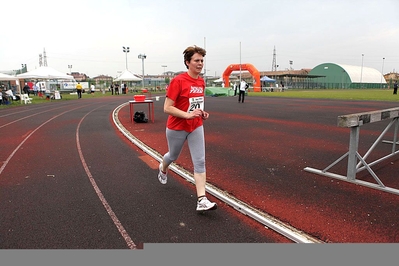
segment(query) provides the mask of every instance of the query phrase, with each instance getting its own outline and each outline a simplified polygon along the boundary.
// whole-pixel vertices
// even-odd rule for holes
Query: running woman
[[[194,177],[197,195],[197,211],[217,210],[217,204],[209,201],[206,196],[205,142],[203,124],[203,120],[208,119],[209,115],[204,109],[205,82],[200,76],[203,66],[206,51],[202,48],[195,46],[190,46],[184,50],[184,63],[188,71],[179,75],[172,79],[168,88],[164,104],[164,112],[169,115],[167,120],[166,131],[166,135],[168,146],[168,152],[164,155],[159,167],[158,179],[163,184],[167,184],[167,173],[169,165],[178,159],[186,140],[187,140],[194,168]]]

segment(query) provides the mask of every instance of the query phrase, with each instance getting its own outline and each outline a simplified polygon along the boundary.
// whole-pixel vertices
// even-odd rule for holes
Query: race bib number
[[[191,97],[193,98],[189,98],[189,107],[187,111],[189,113],[193,112],[194,110],[200,108],[198,109],[204,110],[204,97]]]

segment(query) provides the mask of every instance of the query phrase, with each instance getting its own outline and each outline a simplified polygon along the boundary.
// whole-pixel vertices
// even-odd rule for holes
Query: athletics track
[[[348,151],[349,129],[337,127],[337,117],[341,115],[397,107],[393,102],[348,101],[255,97],[248,96],[244,104],[238,103],[236,97],[206,97],[205,107],[211,116],[205,123],[207,162],[207,181],[225,192],[274,217],[327,243],[394,243],[399,242],[398,216],[399,196],[303,171],[304,167],[324,168]],[[163,113],[163,96],[160,100],[155,102],[155,123],[138,124],[129,122],[129,105],[125,106],[119,111],[118,118],[128,131],[147,145],[161,154],[166,153],[165,124],[167,115]],[[394,157],[372,168],[378,175],[384,178],[384,182],[391,187],[399,187],[397,175],[399,164],[398,158]],[[358,152],[365,152],[384,127],[385,121],[368,125],[362,128]],[[190,156],[186,145],[177,164],[192,172]],[[376,148],[374,157],[384,155],[390,147],[382,144]],[[333,166],[336,172],[345,175],[346,163]],[[358,174],[357,178],[372,182],[370,175],[366,172]],[[231,208],[225,204],[220,208]]]

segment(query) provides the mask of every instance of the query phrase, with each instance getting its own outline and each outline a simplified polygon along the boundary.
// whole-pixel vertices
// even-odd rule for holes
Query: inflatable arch
[[[241,64],[241,70],[245,70],[249,71],[254,78],[255,80],[254,85],[253,83],[254,92],[259,92],[261,91],[260,80],[260,74],[258,70],[251,64]],[[228,87],[230,86],[229,77],[231,73],[231,72],[240,70],[240,64],[230,64],[223,73],[224,87]]]

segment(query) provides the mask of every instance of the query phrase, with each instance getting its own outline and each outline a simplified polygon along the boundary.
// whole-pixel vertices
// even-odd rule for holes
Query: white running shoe
[[[199,201],[197,203],[197,211],[202,211],[213,210],[217,209],[217,204],[213,202],[211,202],[205,197],[204,197]]]
[[[162,163],[160,163],[159,168],[158,178],[161,184],[166,184],[167,182],[167,174],[162,172]]]

